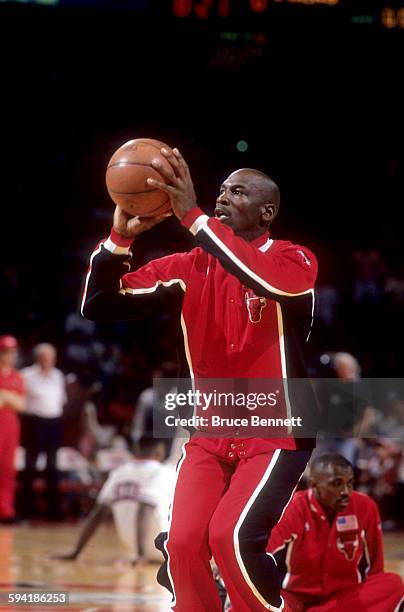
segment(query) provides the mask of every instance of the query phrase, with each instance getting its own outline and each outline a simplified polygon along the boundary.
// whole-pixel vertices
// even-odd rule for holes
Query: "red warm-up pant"
[[[11,518],[15,515],[14,505],[16,478],[16,472],[14,467],[15,453],[20,441],[20,424],[19,419],[15,412],[7,408],[2,408],[0,411],[0,518]]]
[[[282,595],[290,607],[293,612],[346,612],[351,609],[357,612],[399,612],[400,606],[404,600],[404,589],[403,582],[398,575],[391,573],[380,573],[369,576],[364,583],[346,589],[324,602],[319,603],[315,605],[305,605],[299,597],[282,590]]]
[[[231,600],[233,612],[261,612],[265,610],[280,611],[284,609],[283,602],[280,596],[280,581],[275,563],[272,557],[266,553],[266,543],[271,529],[278,521],[294,490],[310,456],[310,451],[295,451],[277,450],[228,461],[191,441],[185,447],[185,455],[179,464],[178,477],[172,508],[171,524],[165,546],[168,559],[167,569],[174,597],[172,607],[176,612],[221,612],[221,604],[211,571],[210,560],[212,555],[219,568]]]

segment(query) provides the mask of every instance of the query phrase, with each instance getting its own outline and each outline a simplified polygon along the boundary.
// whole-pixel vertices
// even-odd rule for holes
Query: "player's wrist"
[[[130,250],[130,247],[134,240],[134,237],[130,237],[124,236],[117,231],[113,226],[110,233],[110,235],[104,243],[104,248],[114,254],[129,254]]]
[[[181,221],[180,219],[182,225],[183,225],[188,229],[192,228],[191,227],[194,223],[197,218],[201,216],[204,216],[206,214],[197,206],[195,206],[186,212],[184,216],[182,216]]]
[[[118,246],[125,247],[129,247],[132,243],[135,237],[131,236],[130,237],[123,234],[116,230],[114,226],[113,228],[112,226],[110,234],[110,239]]]

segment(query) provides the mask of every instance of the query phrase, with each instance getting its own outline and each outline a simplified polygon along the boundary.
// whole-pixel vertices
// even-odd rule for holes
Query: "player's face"
[[[219,195],[216,201],[215,216],[223,223],[231,227],[236,234],[241,235],[250,232],[254,232],[263,233],[267,228],[268,220],[266,224],[262,217],[265,212],[265,202],[263,198],[262,189],[262,184],[260,177],[248,171],[240,170],[231,174],[221,185]]]
[[[333,465],[328,467],[324,471],[316,473],[312,478],[312,487],[316,498],[325,510],[330,510],[336,512],[341,512],[347,507],[353,488],[354,483],[353,476],[353,472],[350,467],[346,468],[339,466]]]

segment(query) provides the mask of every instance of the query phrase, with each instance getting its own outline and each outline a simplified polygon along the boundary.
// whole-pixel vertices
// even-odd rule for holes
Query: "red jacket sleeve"
[[[218,219],[208,217],[198,208],[194,208],[183,218],[182,222],[196,237],[201,247],[219,259],[223,266],[245,284],[253,289],[257,294],[277,299],[298,297],[312,292],[317,274],[317,262],[313,253],[306,248],[284,241],[274,241],[264,253],[254,245],[235,235],[232,229],[222,223]]]
[[[366,542],[368,549],[370,565],[369,575],[384,572],[384,560],[381,523],[379,512],[376,504],[372,499],[368,498],[368,526],[365,534]]]
[[[148,263],[136,271],[125,274],[122,279],[121,288],[121,292],[126,292],[135,295],[145,293],[153,293],[160,286],[168,287],[177,284],[185,292],[191,266],[190,263],[193,258],[193,252],[189,253],[178,253],[153,260]]]
[[[129,248],[132,241],[112,231],[110,237],[99,244],[92,255],[84,286],[81,313],[87,318],[98,321],[109,321],[139,319],[167,314],[172,314],[180,309],[195,251],[176,254],[151,261],[137,271],[128,273],[130,256]]]

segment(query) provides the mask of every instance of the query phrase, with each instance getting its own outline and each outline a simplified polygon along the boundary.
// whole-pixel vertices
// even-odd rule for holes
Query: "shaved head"
[[[260,192],[263,200],[267,201],[272,204],[276,207],[276,211],[278,211],[280,203],[280,191],[278,186],[274,180],[270,178],[267,174],[257,169],[249,168],[242,168],[235,171],[228,177],[234,177],[234,175],[241,173],[252,176],[256,176],[259,180],[255,183],[256,187]]]

